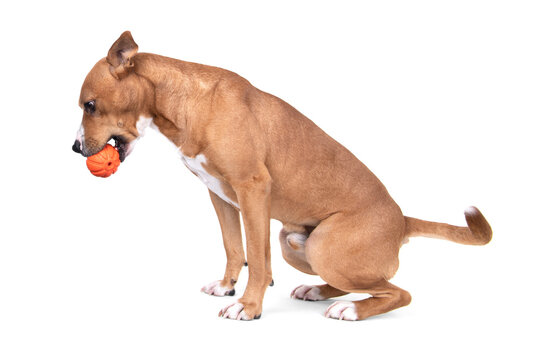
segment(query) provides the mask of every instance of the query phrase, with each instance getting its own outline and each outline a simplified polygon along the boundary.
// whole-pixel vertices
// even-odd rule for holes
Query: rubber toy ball
[[[87,158],[86,163],[87,167],[94,176],[106,178],[115,173],[120,164],[120,160],[118,151],[111,145],[107,144],[101,151]]]

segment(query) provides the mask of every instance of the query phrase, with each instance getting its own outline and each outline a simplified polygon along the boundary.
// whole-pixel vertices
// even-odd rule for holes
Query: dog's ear
[[[133,67],[132,57],[137,53],[138,47],[129,31],[125,31],[115,42],[110,49],[107,56],[107,61],[110,65],[110,71],[115,78],[119,79],[128,72],[131,67]]]

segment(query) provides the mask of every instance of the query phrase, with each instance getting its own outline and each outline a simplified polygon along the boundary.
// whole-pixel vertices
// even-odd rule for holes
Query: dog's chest
[[[199,154],[192,158],[186,156],[180,151],[179,151],[181,159],[188,169],[190,169],[208,188],[211,191],[222,199],[230,204],[235,206],[239,209],[239,205],[227,196],[223,190],[221,182],[217,178],[212,175],[208,173],[204,166],[208,162],[204,154]]]

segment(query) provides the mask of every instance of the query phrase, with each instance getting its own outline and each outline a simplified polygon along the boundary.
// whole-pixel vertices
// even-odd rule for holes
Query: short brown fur
[[[408,236],[427,236],[444,238],[463,244],[486,244],[491,238],[491,227],[476,208],[467,212],[468,227],[459,227],[405,217],[376,176],[349,151],[329,136],[306,117],[281,99],[257,89],[239,75],[220,68],[191,63],[147,53],[137,53],[138,48],[129,32],[125,32],[113,45],[107,57],[99,61],[87,76],[81,91],[80,104],[96,100],[96,114],[84,114],[82,122],[86,140],[82,153],[87,157],[99,151],[112,136],[121,135],[130,142],[138,136],[136,122],[140,115],[151,117],[158,129],[190,158],[203,153],[207,160],[205,169],[220,181],[224,194],[240,206],[233,206],[211,192],[210,196],[220,222],[227,258],[227,265],[221,286],[232,289],[245,260],[242,243],[238,211],[242,212],[246,237],[249,278],[245,294],[239,299],[246,319],[253,319],[261,315],[264,292],[272,279],[270,259],[270,218],[277,219],[285,225],[280,237],[284,258],[294,267],[304,272],[318,275],[329,284],[318,287],[323,299],[352,292],[370,293],[372,298],[354,302],[358,320],[409,304],[410,294],[387,281],[397,272],[399,250]],[[306,235],[307,239],[301,248],[290,247],[285,238],[291,232]]]

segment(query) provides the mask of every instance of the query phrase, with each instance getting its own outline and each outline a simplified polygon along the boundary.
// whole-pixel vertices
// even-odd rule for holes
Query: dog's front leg
[[[210,197],[218,218],[220,224],[227,260],[225,273],[223,279],[215,281],[203,287],[201,291],[210,295],[221,296],[227,295],[232,296],[235,294],[234,286],[237,280],[242,267],[245,263],[245,256],[242,241],[241,228],[238,210],[215,194],[209,190]]]
[[[237,195],[242,215],[246,237],[247,258],[249,265],[249,277],[247,286],[243,296],[235,303],[221,310],[220,315],[226,318],[246,320],[256,319],[260,317],[262,310],[262,303],[265,291],[272,280],[269,237],[270,229],[270,200],[271,178],[266,168],[262,165],[260,170],[246,181],[236,184],[231,184]]]

